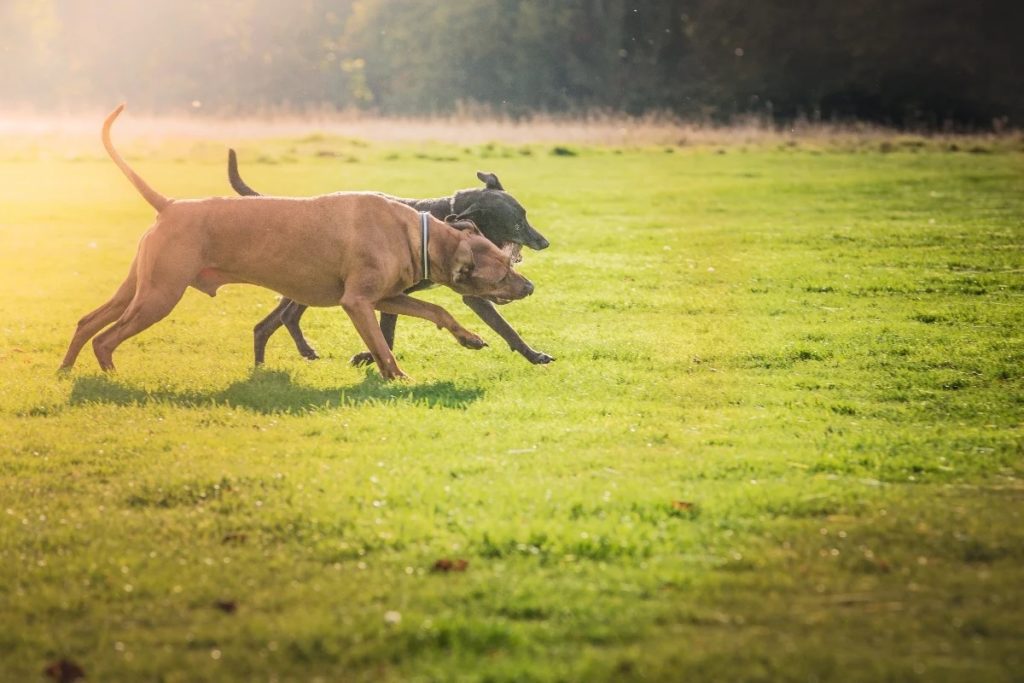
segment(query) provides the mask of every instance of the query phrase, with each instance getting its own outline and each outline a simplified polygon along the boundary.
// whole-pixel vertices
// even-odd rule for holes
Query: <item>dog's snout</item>
[[[534,250],[542,250],[547,248],[550,244],[546,238],[534,228],[527,224],[526,227],[526,235],[527,239],[524,241],[525,245]]]
[[[527,244],[531,249],[538,250],[546,249],[550,244],[548,240],[535,230],[533,230],[530,236],[531,238]]]
[[[534,285],[527,279],[524,286],[525,296],[531,296],[534,290]]]

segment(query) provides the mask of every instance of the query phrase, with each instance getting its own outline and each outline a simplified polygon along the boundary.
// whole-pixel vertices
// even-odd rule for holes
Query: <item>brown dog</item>
[[[244,197],[172,200],[155,191],[129,167],[110,142],[110,126],[124,108],[121,104],[103,123],[103,143],[111,158],[158,213],[155,223],[142,237],[127,278],[109,301],[81,319],[61,367],[71,369],[84,343],[109,323],[115,323],[94,338],[93,348],[102,369],[113,370],[112,354],[118,345],[162,319],[174,308],[189,285],[212,296],[226,283],[249,283],[268,287],[297,302],[312,306],[343,306],[386,379],[404,377],[383,335],[373,311],[422,317],[450,331],[462,345],[476,349],[486,345],[482,339],[460,326],[444,308],[407,296],[402,292],[423,279],[428,268],[431,280],[464,294],[496,301],[519,299],[532,293],[532,284],[511,268],[510,259],[468,222],[455,227],[378,195],[366,193],[339,193],[310,198]]]

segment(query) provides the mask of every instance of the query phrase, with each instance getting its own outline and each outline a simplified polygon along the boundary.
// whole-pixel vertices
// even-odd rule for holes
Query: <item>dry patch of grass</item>
[[[686,121],[667,115],[628,116],[620,114],[597,112],[582,116],[539,114],[523,119],[474,114],[428,117],[389,117],[349,111],[271,112],[252,116],[230,117],[199,111],[159,116],[135,111],[118,124],[121,139],[140,139],[211,140],[224,141],[324,135],[387,143],[432,142],[475,145],[483,143],[589,145],[637,147],[656,146],[805,146],[812,148],[870,149],[885,152],[939,147],[951,151],[982,153],[1003,149],[1024,150],[1024,134],[1020,131],[970,134],[938,133],[909,133],[871,124],[800,121],[782,127],[760,118],[752,117],[726,125]],[[85,141],[91,148],[106,112],[99,110],[73,114],[0,113],[0,143],[6,149],[44,144],[48,148],[76,149]]]

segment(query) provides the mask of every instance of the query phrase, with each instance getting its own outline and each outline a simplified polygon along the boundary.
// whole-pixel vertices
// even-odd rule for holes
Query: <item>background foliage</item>
[[[231,111],[326,104],[397,114],[445,114],[476,103],[516,117],[537,110],[578,113],[598,108],[637,113],[667,110],[686,117],[725,119],[749,113],[787,120],[798,116],[863,119],[901,125],[1014,125],[1024,117],[1024,90],[1018,87],[1022,51],[1016,30],[1024,24],[1024,5],[990,0],[956,4],[940,0],[764,0],[754,3],[737,0],[449,0],[440,4],[423,0],[211,0],[201,3],[122,0],[7,0],[0,5],[0,95],[6,103],[75,109],[129,98],[133,106],[164,110],[189,106],[192,101]]]

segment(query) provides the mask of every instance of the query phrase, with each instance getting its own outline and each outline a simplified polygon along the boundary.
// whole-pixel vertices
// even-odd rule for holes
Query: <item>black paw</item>
[[[362,352],[353,356],[350,360],[350,364],[355,367],[365,366],[373,364],[375,362],[371,352]]]
[[[320,358],[316,351],[311,347],[307,347],[299,350],[301,355],[308,360],[317,360]]]

